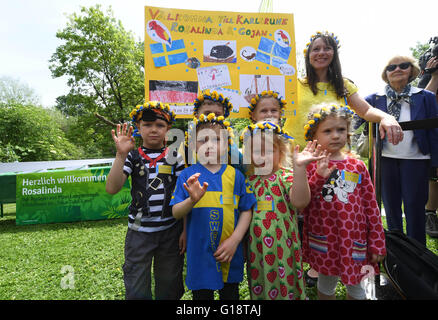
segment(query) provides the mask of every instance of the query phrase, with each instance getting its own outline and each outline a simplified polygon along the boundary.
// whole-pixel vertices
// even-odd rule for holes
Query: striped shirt
[[[157,150],[142,147],[129,153],[125,162],[123,170],[128,177],[131,176],[132,187],[131,189],[132,201],[129,208],[130,212],[128,218],[128,228],[142,232],[155,232],[165,230],[173,226],[176,222],[172,215],[163,216],[164,213],[169,211],[169,207],[163,208],[164,203],[169,203],[171,197],[174,190],[174,184],[176,179],[184,168],[184,160],[175,150],[167,152],[165,148]],[[165,188],[163,181],[156,179],[159,173],[166,173],[165,177],[172,180],[169,187]],[[146,189],[150,195],[149,200],[144,197]]]

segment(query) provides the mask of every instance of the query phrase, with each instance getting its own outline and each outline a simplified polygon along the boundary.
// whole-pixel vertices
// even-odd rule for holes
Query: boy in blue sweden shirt
[[[177,220],[187,216],[187,270],[186,283],[188,288],[192,291],[194,300],[210,300],[214,298],[214,290],[219,290],[220,300],[239,300],[239,283],[243,280],[244,254],[241,242],[249,226],[252,216],[252,208],[255,204],[256,200],[251,188],[240,171],[227,164],[228,154],[228,145],[231,141],[232,133],[229,122],[224,120],[223,116],[217,117],[213,114],[205,115],[201,114],[198,119],[194,119],[196,130],[192,131],[193,137],[189,137],[191,144],[196,150],[197,162],[181,172],[171,203],[173,215]]]

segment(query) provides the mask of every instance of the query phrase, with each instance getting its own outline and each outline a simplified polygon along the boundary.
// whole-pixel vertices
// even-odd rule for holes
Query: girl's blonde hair
[[[310,108],[310,112],[308,114],[308,121],[304,128],[304,133],[306,141],[312,141],[319,125],[328,117],[332,117],[344,119],[347,123],[347,144],[349,152],[351,153],[351,135],[352,137],[351,125],[352,119],[355,113],[348,105],[338,105],[335,103],[329,104],[325,104],[315,105]]]
[[[249,117],[252,123],[256,123],[255,122],[252,118],[252,114],[261,100],[268,99],[270,98],[276,100],[278,104],[280,110],[280,114],[283,115],[284,113],[285,107],[287,103],[286,100],[282,99],[282,98],[278,92],[274,91],[263,91],[263,92],[254,96],[251,100],[249,107]]]
[[[272,137],[272,141],[268,141],[268,143],[272,143],[273,148],[277,148],[280,152],[280,164],[279,162],[281,168],[292,168],[292,153],[291,155],[292,139],[279,125],[273,122],[264,120],[266,121],[260,121],[254,124],[249,125],[244,131],[240,139],[243,140],[245,145],[245,139],[254,137],[254,135],[258,134],[262,134],[262,137],[265,139]],[[248,175],[254,174],[254,165],[251,157],[251,162],[247,171]],[[245,149],[244,148],[244,152],[253,149],[251,148]],[[265,134],[272,131],[272,134]]]

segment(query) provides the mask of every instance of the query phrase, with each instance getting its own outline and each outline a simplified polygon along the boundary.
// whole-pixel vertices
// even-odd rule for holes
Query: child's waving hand
[[[120,124],[117,125],[117,136],[115,130],[111,130],[112,137],[115,143],[117,151],[118,152],[122,154],[128,154],[131,150],[135,148],[135,140],[133,136],[132,137],[133,128],[131,125],[128,130],[127,125],[127,123],[124,123],[122,128]]]
[[[204,182],[202,188],[198,180],[200,173],[195,173],[197,174],[193,174],[184,184],[184,186],[185,190],[189,193],[190,199],[194,202],[192,203],[196,203],[200,200],[207,190],[208,184],[207,182]]]
[[[311,162],[320,160],[326,157],[326,151],[322,152],[321,149],[321,145],[317,144],[317,140],[315,140],[311,142],[309,141],[306,146],[302,152],[299,152],[300,145],[295,146],[295,148],[293,154],[293,160],[294,168],[303,166],[305,167]]]
[[[331,154],[324,151],[325,157],[318,161],[317,162],[317,166],[316,173],[320,175],[320,176],[324,178],[328,178],[331,174],[336,168],[336,166],[333,166],[329,168],[329,164],[330,156]]]

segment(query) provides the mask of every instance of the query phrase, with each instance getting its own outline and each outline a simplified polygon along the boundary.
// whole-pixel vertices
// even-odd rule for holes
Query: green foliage
[[[20,158],[19,157],[15,151],[18,146],[17,147],[11,144],[12,143],[8,143],[5,145],[0,145],[0,162],[12,162],[19,161]]]
[[[5,76],[1,76],[0,79],[0,105],[25,104],[40,105],[40,100],[34,90],[24,83],[20,82],[20,80]]]
[[[124,299],[125,290],[123,282],[123,249],[127,226],[127,217],[109,220],[22,226],[15,226],[15,204],[5,204],[5,217],[0,219],[0,255],[2,259],[2,268],[0,268],[0,300],[51,300],[55,299],[70,300],[119,300]],[[246,275],[239,287],[241,301],[249,299],[249,293]],[[427,247],[436,254],[438,253],[438,239],[427,237]],[[337,300],[345,299],[345,288],[339,281],[336,290]],[[317,299],[316,287],[305,289],[310,300]],[[192,300],[192,294],[187,288],[181,300]],[[61,286],[66,276],[72,276],[73,283],[64,282],[67,286]],[[70,270],[62,268],[66,266],[71,266]],[[386,222],[383,217],[383,223],[386,228]],[[184,265],[184,277],[187,272]],[[310,267],[304,264],[306,270]]]
[[[73,13],[69,18],[67,26],[55,35],[64,43],[58,47],[50,60],[50,68],[53,77],[68,76],[68,84],[71,89],[67,96],[59,97],[57,107],[67,115],[78,115],[97,112],[113,122],[122,122],[127,118],[131,108],[143,101],[144,93],[144,70],[143,44],[134,40],[132,34],[124,29],[121,23],[114,18],[110,8],[106,14],[102,12],[99,5],[90,8],[82,7],[80,14]]]
[[[231,125],[233,129],[234,132],[235,130],[235,133],[241,133],[245,127],[246,127],[251,124],[251,121],[249,119],[245,118],[235,118],[231,119]]]
[[[0,146],[0,161],[4,162],[17,161],[41,161],[48,160],[77,159],[81,157],[82,152],[66,139],[64,132],[59,127],[59,123],[50,110],[41,107],[29,105],[11,105],[0,107]]]
[[[411,47],[409,48],[412,53],[412,56],[416,58],[418,60],[422,54],[426,52],[431,46],[429,43],[421,43],[417,41],[417,42],[415,47]],[[419,81],[419,78],[417,78],[411,83],[413,86],[417,86]]]
[[[111,7],[106,13],[102,12],[100,6],[90,7],[82,7],[79,14],[74,13],[69,16],[69,20],[65,28],[56,33],[57,38],[63,41],[51,58],[49,67],[53,77],[67,76],[70,91],[67,95],[58,97],[56,108],[64,114],[74,118],[68,125],[67,137],[74,143],[83,147],[86,158],[107,157],[114,157],[115,151],[110,133],[112,127],[95,116],[96,112],[115,124],[127,121],[130,110],[135,106],[144,102],[144,51],[143,42],[134,40],[133,35],[125,30],[120,21],[115,20]]]
[[[417,59],[420,59],[418,58],[432,46],[428,43],[421,43],[417,41],[416,45],[415,47],[411,47],[409,48],[411,51],[413,56]]]

